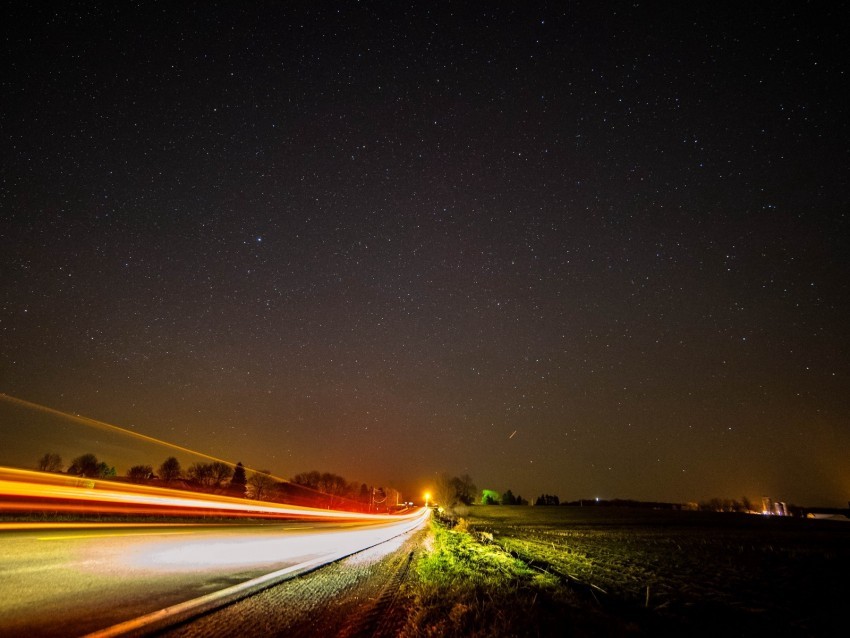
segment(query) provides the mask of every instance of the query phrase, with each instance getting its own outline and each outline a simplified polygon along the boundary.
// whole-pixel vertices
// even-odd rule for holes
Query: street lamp
[[[426,492],[424,495],[425,499],[425,507],[427,508],[429,505],[429,500],[431,499],[431,495],[430,492]]]

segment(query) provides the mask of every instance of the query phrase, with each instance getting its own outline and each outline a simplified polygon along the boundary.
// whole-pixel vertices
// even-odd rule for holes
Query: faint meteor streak
[[[514,437],[517,432],[517,430],[514,430],[509,436],[508,438],[511,439]]]

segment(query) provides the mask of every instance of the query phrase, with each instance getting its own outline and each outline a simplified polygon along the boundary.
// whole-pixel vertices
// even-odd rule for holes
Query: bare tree
[[[469,505],[475,500],[477,489],[469,475],[465,474],[459,477],[450,477],[448,474],[444,473],[438,476],[435,482],[433,494],[435,503],[448,512],[454,514],[459,513],[458,506],[465,505]]]
[[[303,486],[318,490],[322,475],[317,471],[311,471],[309,472],[303,472],[296,475],[291,479],[291,482]]]
[[[95,455],[90,453],[86,453],[74,459],[68,469],[68,474],[86,477],[87,478],[99,478],[102,470],[101,465]]]
[[[168,483],[179,479],[182,473],[182,469],[179,460],[172,456],[166,459],[161,465],[159,469],[159,475],[160,479]]]
[[[62,463],[62,459],[60,455],[52,452],[47,452],[39,460],[37,465],[38,471],[58,473],[62,471],[63,464]]]
[[[348,481],[341,476],[327,472],[322,474],[319,483],[318,488],[321,492],[335,496],[343,496],[348,492],[349,486]]]
[[[452,478],[452,483],[454,487],[457,499],[462,503],[466,505],[471,505],[476,499],[477,488],[468,474]]]
[[[134,483],[143,483],[148,480],[153,476],[153,468],[149,465],[136,465],[129,468],[126,473],[129,480]]]
[[[214,482],[212,466],[206,463],[194,463],[188,468],[187,473],[189,479],[198,486],[207,487],[212,487]]]
[[[250,475],[247,479],[247,497],[256,500],[268,499],[273,488],[276,482],[274,478],[268,470],[260,470]]]
[[[452,478],[446,473],[439,474],[434,482],[433,495],[434,503],[445,510],[450,512],[457,505],[458,501],[454,483]]]
[[[218,461],[216,461],[211,464],[211,473],[214,487],[220,487],[225,482],[229,480],[233,474],[233,469],[225,463]]]
[[[215,489],[220,487],[232,476],[233,472],[232,468],[225,463],[218,461],[210,463],[196,463],[190,466],[188,470],[188,475],[190,479],[198,485],[209,488]]]

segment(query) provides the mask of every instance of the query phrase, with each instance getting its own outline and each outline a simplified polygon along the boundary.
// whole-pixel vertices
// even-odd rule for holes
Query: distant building
[[[767,515],[772,515],[774,512],[774,504],[771,498],[767,496],[762,496],[762,514]]]

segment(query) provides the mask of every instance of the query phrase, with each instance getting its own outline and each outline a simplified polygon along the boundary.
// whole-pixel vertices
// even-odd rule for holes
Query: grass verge
[[[401,635],[416,638],[424,636],[577,636],[626,635],[634,632],[637,628],[605,615],[563,584],[557,577],[533,568],[494,545],[477,539],[469,530],[463,520],[453,528],[433,519],[424,550],[418,555],[403,592],[409,604],[408,621]]]

